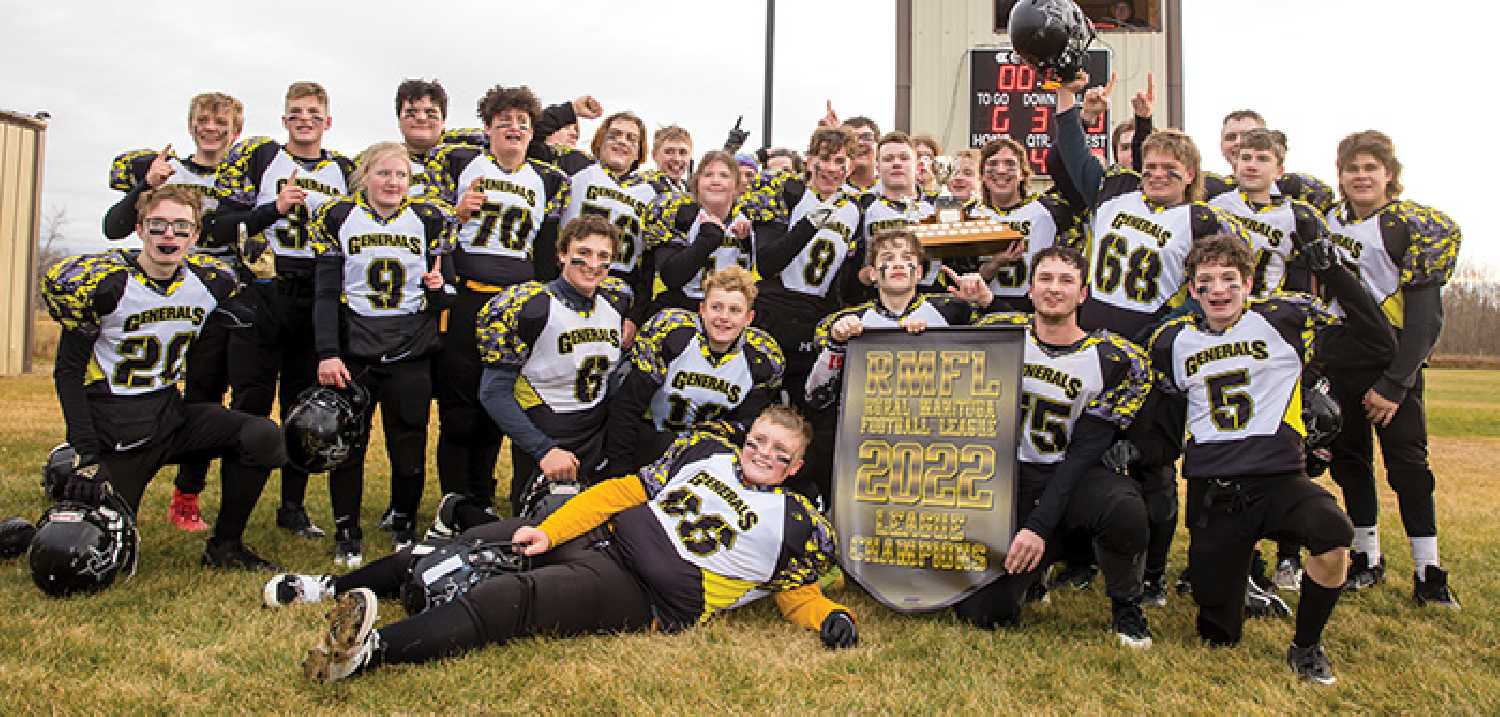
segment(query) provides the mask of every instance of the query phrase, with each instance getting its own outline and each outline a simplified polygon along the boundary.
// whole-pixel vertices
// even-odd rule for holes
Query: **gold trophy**
[[[947,183],[956,169],[956,161],[948,155],[934,157],[929,169],[941,187],[941,192],[935,201],[935,211],[933,216],[911,227],[929,256],[939,258],[983,256],[1004,252],[1009,246],[1022,239],[1020,233],[993,219],[970,217],[962,200],[948,192]]]

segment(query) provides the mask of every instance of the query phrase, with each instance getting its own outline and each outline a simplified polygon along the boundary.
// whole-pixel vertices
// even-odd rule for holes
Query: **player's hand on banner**
[[[578,119],[597,119],[603,116],[603,109],[601,103],[591,95],[583,95],[572,101],[572,106]]]
[[[1143,91],[1138,91],[1133,97],[1131,102],[1135,117],[1148,118],[1152,116],[1154,101],[1154,78],[1151,72],[1147,72],[1147,88]]]
[[[108,472],[102,463],[95,462],[81,465],[72,472],[63,488],[62,499],[92,505],[101,505],[110,488],[108,481]]]
[[[277,211],[280,215],[285,216],[292,211],[292,207],[305,204],[307,194],[306,190],[295,184],[299,168],[294,168],[279,191],[275,202]]]
[[[1045,550],[1045,540],[1029,529],[1022,528],[1015,536],[1009,548],[1005,562],[1005,568],[1009,573],[1016,574],[1028,572],[1035,569],[1039,564]]]
[[[352,378],[343,361],[337,357],[321,359],[318,365],[317,374],[320,385],[335,387],[341,389],[345,388],[352,382]]]
[[[461,196],[456,211],[459,222],[467,222],[473,215],[481,210],[487,198],[485,193],[480,187],[483,178],[476,176]]]
[[[146,174],[145,181],[152,188],[157,188],[163,185],[176,171],[169,162],[172,150],[172,144],[167,144],[152,161]]]
[[[1081,118],[1085,124],[1091,124],[1101,116],[1108,112],[1111,104],[1110,98],[1115,86],[1117,76],[1112,72],[1109,80],[1105,85],[1089,88],[1084,94],[1082,101]]]
[[[539,467],[549,481],[570,481],[576,479],[580,463],[576,456],[571,452],[561,448],[552,448],[547,452],[539,463]]]
[[[987,306],[993,299],[993,292],[979,273],[970,273],[961,275],[947,265],[941,267],[950,284],[948,290],[951,295],[974,306]]]
[[[925,319],[908,317],[900,322],[898,325],[909,333],[914,335],[923,333],[929,325]]]
[[[529,526],[522,526],[516,530],[511,539],[513,550],[529,557],[539,556],[549,550],[551,546],[550,539],[546,533],[535,527]]]
[[[857,628],[851,616],[843,610],[835,610],[828,615],[821,624],[819,636],[823,645],[830,649],[854,648],[858,641],[858,633]]]
[[[859,316],[850,315],[842,317],[836,321],[830,329],[831,336],[835,342],[844,343],[862,334],[864,326]]]
[[[438,256],[434,258],[432,269],[422,275],[422,279],[424,288],[435,291],[443,288],[445,283],[441,271],[442,256]]]

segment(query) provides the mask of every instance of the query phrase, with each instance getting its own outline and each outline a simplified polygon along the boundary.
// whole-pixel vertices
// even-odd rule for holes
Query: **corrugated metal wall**
[[[999,48],[1009,43],[1006,37],[994,33],[994,0],[911,0],[911,77],[910,132],[937,135],[947,153],[965,147],[968,138],[970,82],[969,50],[981,48]],[[1163,32],[1100,32],[1093,46],[1113,49],[1113,66],[1118,79],[1112,99],[1112,124],[1130,115],[1130,97],[1145,86],[1147,72],[1155,72],[1157,117],[1168,118],[1167,36],[1169,18],[1163,13]],[[1158,119],[1157,126],[1171,125]]]
[[[0,375],[9,376],[31,371],[32,325],[35,308],[35,267],[40,227],[40,199],[45,141],[45,123],[26,116],[0,111],[0,269],[3,282],[0,286]]]

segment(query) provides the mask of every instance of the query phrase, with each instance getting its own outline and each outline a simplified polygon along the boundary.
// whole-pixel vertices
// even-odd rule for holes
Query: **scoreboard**
[[[971,114],[969,147],[978,148],[1001,136],[1011,136],[1027,148],[1028,159],[1034,173],[1043,174],[1045,163],[1053,142],[1056,93],[1042,88],[1042,78],[1037,70],[1021,61],[1008,50],[983,49],[970,51],[971,83]],[[1085,128],[1086,141],[1092,153],[1109,163],[1108,147],[1111,128],[1109,112]],[[1101,86],[1108,81],[1111,63],[1110,49],[1093,48],[1088,51],[1089,87]]]

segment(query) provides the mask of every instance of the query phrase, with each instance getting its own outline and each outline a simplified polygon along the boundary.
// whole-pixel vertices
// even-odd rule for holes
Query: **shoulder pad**
[[[692,313],[682,309],[666,308],[651,317],[640,330],[631,349],[631,360],[635,368],[659,381],[664,380],[667,367],[698,330]]]
[[[643,222],[643,236],[648,247],[655,247],[668,244],[682,235],[685,231],[678,227],[678,218],[685,207],[696,205],[696,201],[689,193],[669,192],[658,196],[649,207]]]
[[[1287,173],[1277,183],[1283,194],[1303,201],[1320,210],[1325,212],[1336,203],[1336,195],[1332,187],[1313,175],[1304,173]]]
[[[1382,210],[1382,229],[1389,223],[1404,228],[1410,239],[1404,256],[1399,259],[1392,257],[1401,266],[1401,285],[1416,288],[1445,285],[1451,278],[1456,268],[1457,257],[1462,241],[1462,234],[1457,224],[1445,213],[1412,201],[1403,200],[1392,203]]]
[[[604,278],[599,285],[597,290],[604,299],[616,307],[617,311],[623,315],[628,313],[635,300],[634,292],[627,283],[618,277],[611,275]]]
[[[151,149],[140,149],[125,152],[117,156],[112,162],[109,177],[109,188],[128,193],[144,180],[144,176],[150,165],[159,152]]]
[[[977,327],[992,326],[1030,326],[1030,315],[1023,312],[1007,312],[994,312],[983,315],[972,324]]]
[[[1236,182],[1233,177],[1226,177],[1213,172],[1206,171],[1202,173],[1203,175],[1203,187],[1204,199],[1210,199],[1233,189],[1237,186]]]
[[[487,147],[489,142],[488,135],[480,128],[456,128],[445,130],[439,138],[439,145],[445,144],[462,145],[482,148]]]
[[[235,294],[238,289],[238,280],[234,269],[227,263],[216,257],[204,254],[192,253],[184,257],[185,265],[195,272],[216,297],[221,301]]]
[[[476,339],[481,361],[486,364],[520,365],[529,353],[529,348],[518,334],[522,313],[531,300],[545,293],[545,285],[535,280],[507,287],[490,299],[480,310],[476,318]]]
[[[744,334],[744,345],[764,357],[765,364],[771,371],[772,377],[778,381],[785,369],[786,360],[783,351],[774,338],[766,331],[758,327],[751,326],[746,328]],[[753,367],[760,364],[747,354],[747,358]],[[756,377],[761,380],[766,377]]]
[[[1147,344],[1149,349],[1155,349],[1159,341],[1169,337],[1179,332],[1185,327],[1191,325],[1194,320],[1194,314],[1184,314],[1163,322],[1154,329]]]
[[[784,591],[815,584],[822,575],[834,567],[837,544],[833,527],[830,521],[813,507],[805,497],[793,491],[776,488],[787,500],[786,521],[788,534],[785,538],[789,548],[784,555],[784,564],[780,565],[765,587],[774,591]]]
[[[117,273],[128,273],[129,269],[124,252],[111,251],[103,253],[72,256],[58,262],[47,271],[43,280],[42,297],[51,316],[66,329],[89,330],[97,326],[98,319],[94,310],[94,296],[100,285],[110,276]]]
[[[740,197],[737,204],[736,210],[744,215],[749,221],[758,222],[785,221],[790,216],[790,209],[783,194],[791,183],[802,184],[792,172],[777,172],[770,174],[759,174],[756,178]]]

